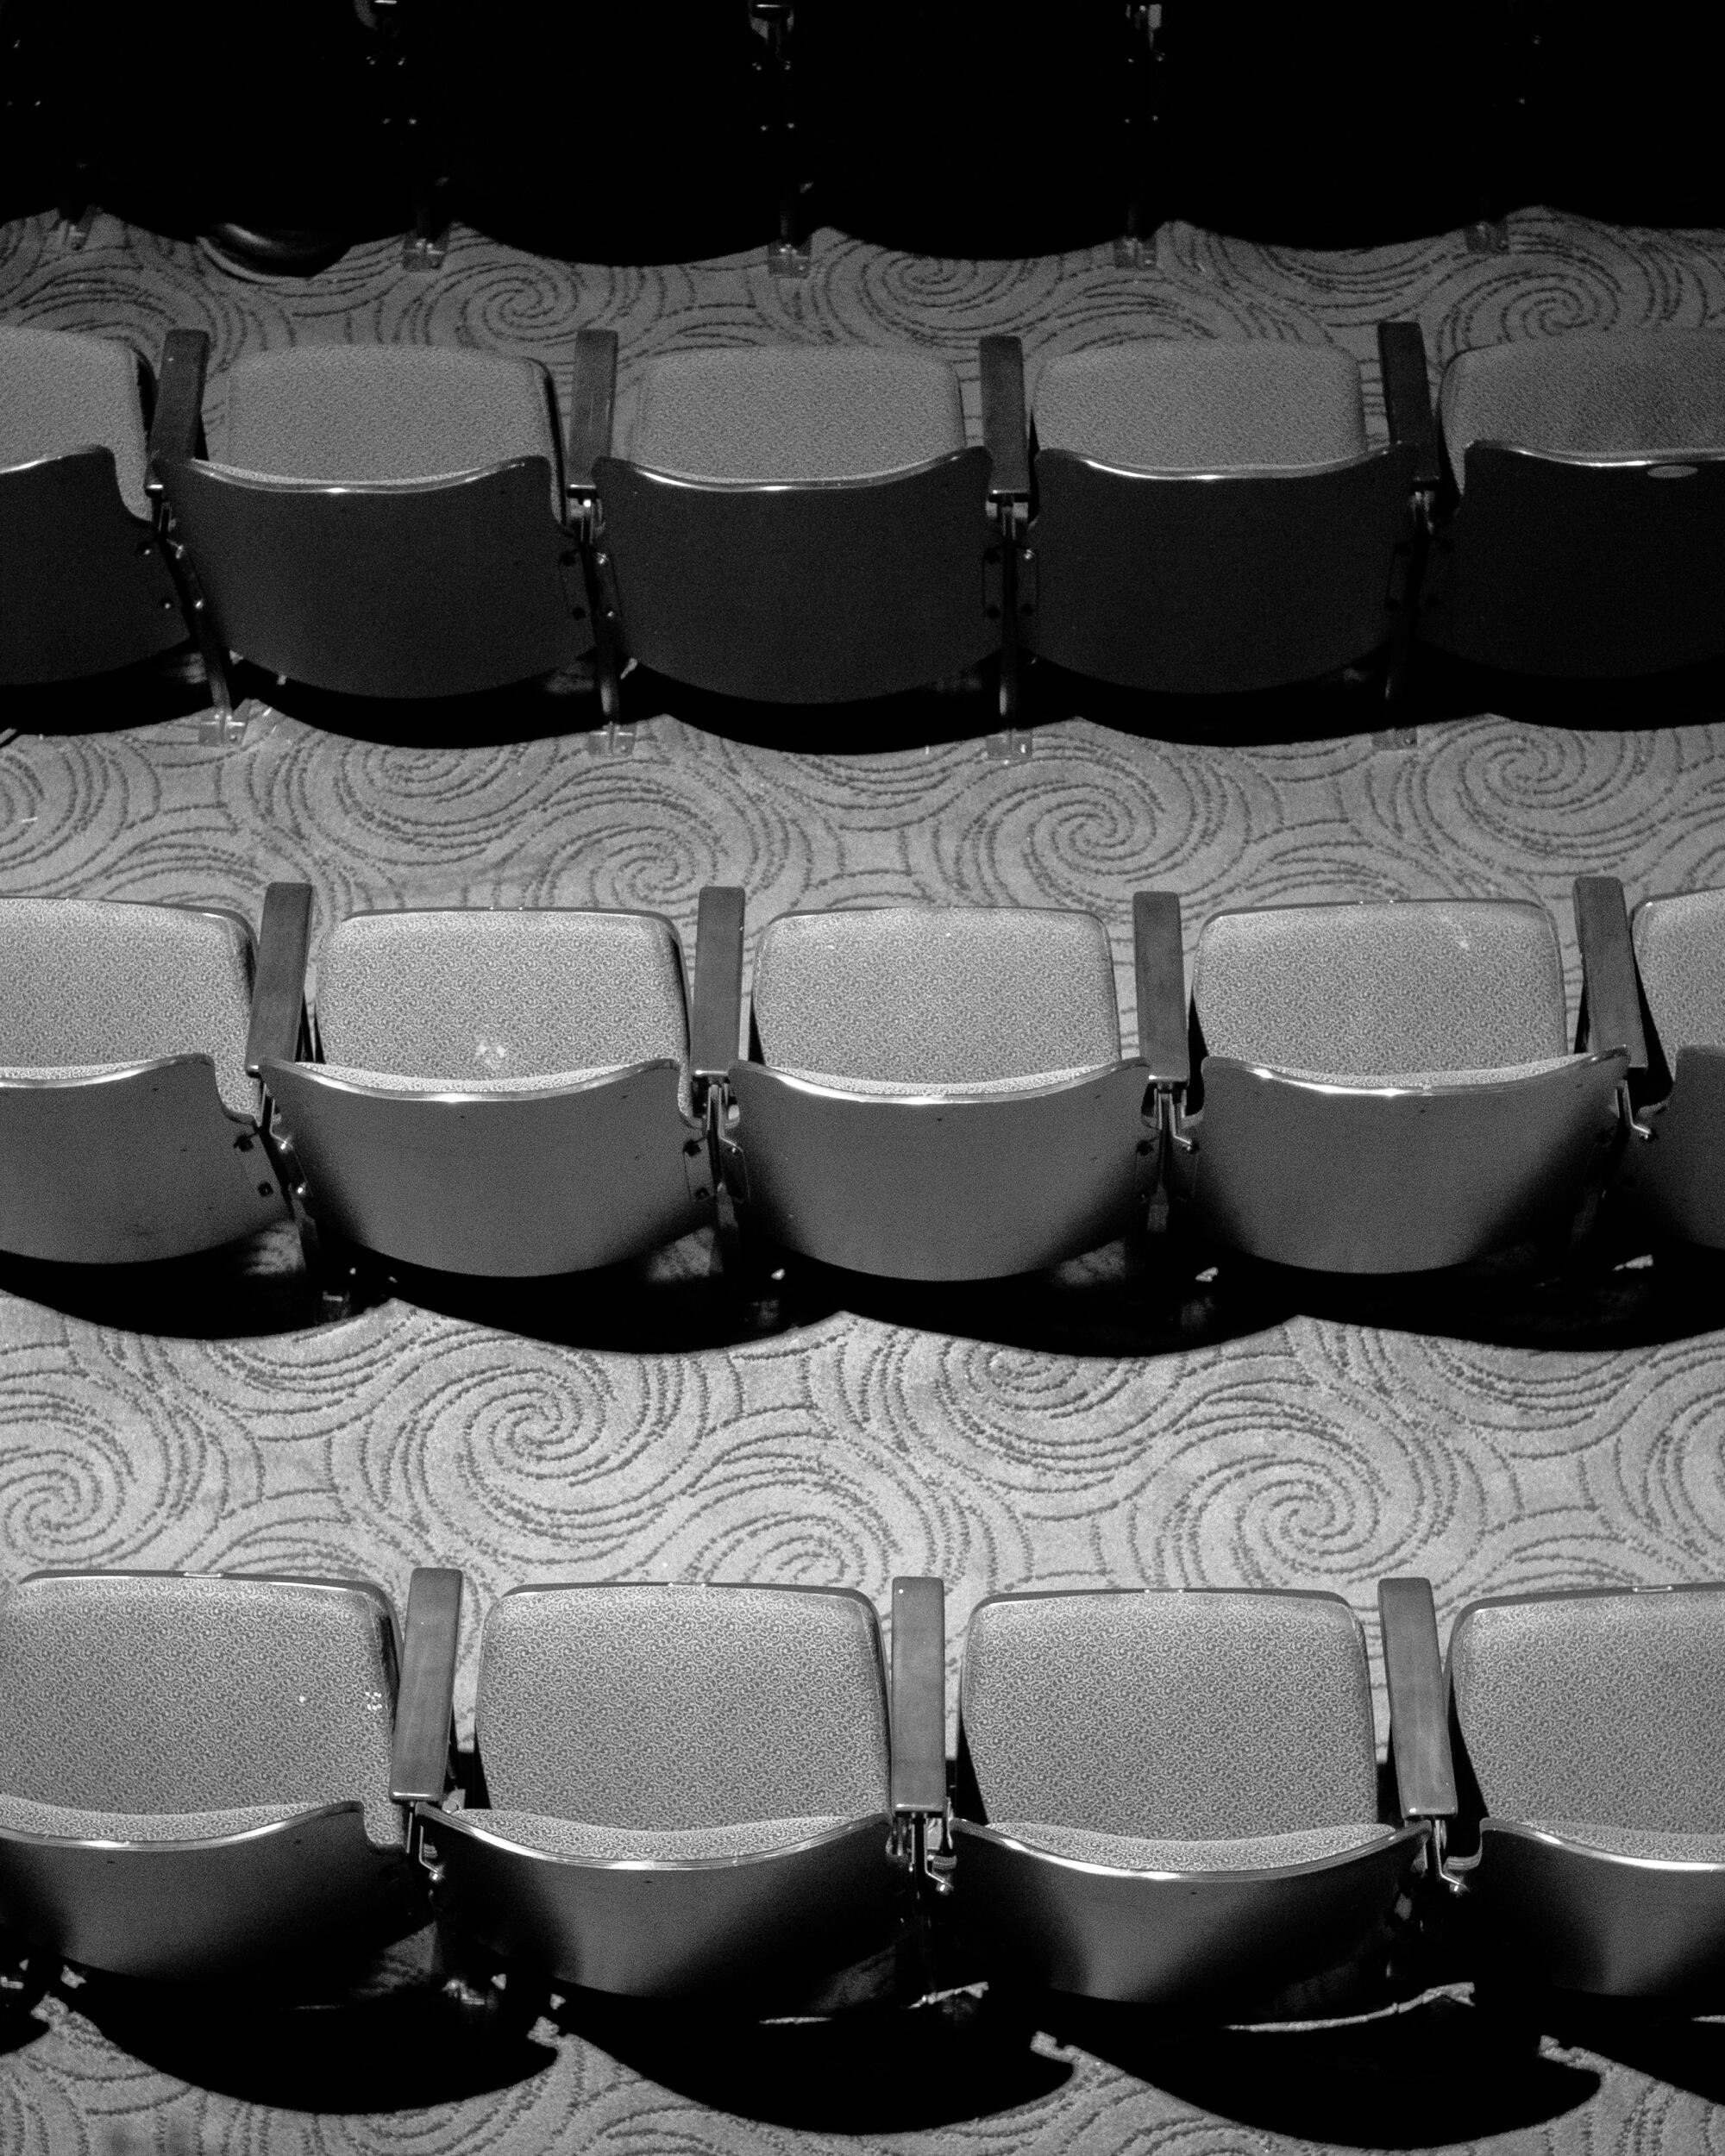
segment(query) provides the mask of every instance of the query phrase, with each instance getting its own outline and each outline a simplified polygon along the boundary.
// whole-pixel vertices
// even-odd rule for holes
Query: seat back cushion
[[[1564,1060],[1568,1046],[1561,963],[1554,928],[1542,907],[1519,902],[1438,900],[1301,906],[1224,912],[1211,918],[1201,934],[1194,969],[1193,998],[1208,1051],[1289,1071],[1353,1079],[1471,1075]]]
[[[1473,1604],[1458,1619],[1449,1646],[1448,1671],[1453,1711],[1487,1813],[1507,1821],[1589,1823],[1652,1831],[1715,1833],[1725,1829],[1725,1589],[1688,1589],[1502,1600]]]
[[[1034,417],[1038,448],[1065,450],[1115,469],[1153,473],[1279,471],[1329,466],[1361,458],[1368,452],[1358,368],[1351,355],[1335,348],[1278,342],[1169,338],[1062,354],[1046,362],[1035,393]]]
[[[478,1694],[478,1744],[492,1806],[610,1827],[687,1830],[805,1816],[857,1817],[885,1810],[888,1802],[886,1705],[877,1618],[863,1597],[838,1590],[647,1584],[524,1589],[494,1605],[483,1633]]]
[[[231,913],[139,903],[51,899],[0,899],[0,1073],[23,1075],[60,1069],[78,1072],[190,1053],[210,1056],[222,1100],[237,1115],[255,1113],[255,1088],[243,1069],[254,968],[254,942],[245,920]]]
[[[1679,458],[1688,454],[1725,454],[1725,335],[1717,330],[1650,329],[1570,332],[1461,352],[1448,364],[1440,391],[1440,419],[1452,467],[1465,482],[1465,451],[1476,440],[1518,446],[1558,457]]]
[[[135,517],[147,518],[150,510],[145,486],[147,446],[140,394],[138,361],[129,348],[109,339],[24,326],[0,326],[0,469],[64,455],[91,445],[112,450],[122,501]]]
[[[855,346],[770,345],[668,354],[653,359],[619,393],[614,436],[618,455],[656,471],[687,479],[737,485],[865,479],[912,470],[966,447],[958,378],[948,362],[922,353]]]
[[[1264,1593],[1125,1591],[1001,1596],[982,1602],[970,1621],[961,1681],[961,1722],[987,1817],[1126,1836],[1198,1839],[1270,1835],[1376,1821],[1374,1734],[1366,1659],[1359,1623],[1338,1597]]]
[[[768,924],[759,941],[752,983],[752,1010],[763,1060],[772,1068],[842,1082],[937,1088],[1036,1081],[1114,1064],[1121,1052],[1113,964],[1106,931],[1093,915],[1044,909],[897,907],[786,915]]]
[[[356,1073],[471,1085],[531,1076],[571,1077],[663,1058],[687,1069],[687,1032],[681,946],[668,921],[649,914],[580,911],[473,909],[357,915],[339,924],[323,950],[318,970],[315,1013],[325,1061]]]
[[[1634,950],[1648,1006],[1667,1059],[1686,1046],[1725,1046],[1725,890],[1696,892],[1647,900],[1637,908],[1632,923]]]
[[[537,363],[469,349],[391,344],[299,346],[241,360],[216,388],[225,402],[210,439],[216,461],[248,473],[323,482],[402,482],[445,477],[533,455],[549,460],[553,484],[552,513],[559,513],[562,471],[548,374]]]
[[[63,1573],[35,1575],[8,1590],[0,1604],[0,1788],[7,1796],[105,1814],[231,1811],[254,1807],[361,1801],[373,1841],[398,1842],[399,1817],[388,1796],[397,1663],[392,1610],[381,1591],[365,1583],[158,1574]]]

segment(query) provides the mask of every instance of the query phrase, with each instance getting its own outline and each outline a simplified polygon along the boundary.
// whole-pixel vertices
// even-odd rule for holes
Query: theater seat
[[[1172,1191],[1201,1239],[1265,1260],[1335,1273],[1402,1273],[1455,1265],[1523,1243],[1562,1246],[1609,1163],[1628,1060],[1622,1047],[1570,1054],[1557,934],[1543,909],[1525,902],[1438,899],[1226,911],[1211,918],[1200,936],[1191,985],[1190,1050],[1196,1073],[1169,1151]],[[1165,981],[1177,983],[1178,919],[1164,914]]]
[[[244,919],[222,910],[78,899],[0,899],[0,1249],[32,1258],[103,1264],[174,1257],[242,1238],[285,1218],[288,1207],[260,1122],[260,1099],[244,1062],[254,984],[254,939]]]
[[[644,1253],[711,1219],[713,1192],[708,1143],[695,1100],[681,944],[668,921],[647,913],[545,909],[405,912],[354,915],[335,926],[318,958],[311,1058],[298,1054],[311,896],[306,887],[274,886],[267,906],[263,961],[273,995],[268,1027],[254,1034],[253,1056],[292,1152],[321,1242],[354,1245],[412,1265],[471,1275],[513,1277],[569,1273]]]
[[[878,1622],[871,1603],[848,1589],[618,1584],[519,1589],[494,1604],[486,1620],[479,1670],[476,1739],[485,1807],[421,1813],[440,1924],[470,1949],[582,1987],[645,1997],[703,1996],[743,2012],[810,2004],[844,1971],[891,1946],[909,1885],[894,1822],[893,1741]]]
[[[1035,606],[1023,622],[1027,645],[1061,665],[1132,687],[1178,693],[1238,692],[1311,679],[1377,655],[1389,642],[1408,589],[1417,456],[1409,442],[1368,445],[1358,363],[1338,348],[1276,342],[1166,338],[1060,354],[1044,365],[1034,398],[1037,511],[1029,530],[1036,563]]]
[[[188,551],[222,643],[279,675],[330,691],[384,699],[468,694],[542,675],[580,659],[593,643],[576,540],[563,523],[562,464],[550,379],[537,365],[474,350],[394,344],[295,347],[242,359],[219,385],[223,422],[211,436],[210,456],[165,455],[160,464],[176,532]],[[201,332],[174,331],[168,340],[170,359],[203,379],[209,342]]]
[[[1101,1998],[1198,2010],[1264,2007],[1293,1987],[1382,1958],[1396,1904],[1427,1853],[1427,1829],[1411,1805],[1400,1826],[1379,1820],[1371,1695],[1362,1627],[1341,1598],[1326,1594],[1095,1590],[989,1596],[971,1617],[961,1677],[959,1764],[954,1819],[954,1915],[992,1977]]]
[[[1477,1846],[1451,1863],[1477,1973],[1592,1993],[1716,2002],[1725,1960],[1725,1589],[1703,1586],[1525,1595],[1474,1602],[1457,1620],[1448,1647],[1448,1691],[1464,1807],[1462,1833]]]
[[[87,677],[162,655],[185,642],[187,631],[174,584],[156,534],[146,483],[148,455],[138,362],[128,347],[105,339],[26,326],[0,326],[0,685],[15,686]]]
[[[1440,417],[1450,478],[1447,512],[1440,523],[1421,633],[1435,646],[1471,661],[1513,671],[1579,679],[1649,674],[1716,658],[1725,652],[1725,620],[1717,599],[1725,574],[1725,334],[1661,328],[1570,333],[1461,352],[1447,366],[1440,395]]]
[[[1089,914],[1036,908],[898,906],[781,916],[761,935],[752,977],[752,1055],[731,1068],[728,1087],[737,1109],[730,1174],[756,1230],[774,1244],[834,1265],[909,1280],[977,1280],[1036,1269],[1105,1243],[1134,1227],[1156,1170],[1158,1144],[1145,1064],[1122,1057],[1112,955],[1103,924]]]
[[[61,1571],[34,1574],[4,1591],[0,1620],[0,1922],[29,1949],[119,1975],[180,1980],[337,1973],[343,1961],[401,1936],[426,1921],[423,1883],[409,1857],[410,1804],[444,1789],[459,1574],[415,1573],[405,1657],[388,1597],[366,1582],[226,1575]]]

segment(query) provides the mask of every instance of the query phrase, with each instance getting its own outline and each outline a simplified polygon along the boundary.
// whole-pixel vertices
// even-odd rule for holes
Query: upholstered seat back
[[[781,916],[763,931],[756,957],[751,1003],[763,1060],[774,1068],[892,1089],[996,1085],[1063,1075],[1115,1063],[1120,1052],[1113,975],[1107,935],[1090,914],[1042,909],[896,907]]]
[[[1339,1597],[1241,1592],[1193,1593],[1124,1591],[1000,1596],[980,1603],[969,1624],[961,1683],[961,1716],[966,1745],[987,1817],[1132,1836],[1213,1839],[1367,1824],[1377,1819],[1373,1723],[1364,1647],[1358,1622]]]
[[[17,1073],[97,1070],[108,1066],[196,1053],[210,1056],[222,1099],[236,1114],[255,1111],[255,1089],[243,1070],[254,958],[250,929],[236,914],[163,906],[78,899],[0,899],[0,1070]]]
[[[112,450],[121,498],[132,513],[141,519],[150,514],[145,484],[147,450],[136,360],[128,347],[108,339],[25,326],[0,326],[0,470],[95,446]]]
[[[1554,928],[1543,908],[1517,902],[1441,900],[1284,907],[1224,912],[1212,918],[1200,936],[1192,993],[1208,1052],[1290,1071],[1354,1078],[1472,1076],[1562,1060],[1568,1048],[1560,960]]]
[[[361,1801],[373,1840],[399,1839],[388,1787],[397,1664],[391,1607],[380,1590],[365,1583],[137,1573],[39,1573],[6,1591],[0,1608],[0,1792],[43,1803],[107,1814],[223,1812],[255,1806]]]
[[[479,1680],[478,1741],[490,1802],[498,1808],[573,1819],[597,1826],[688,1830],[810,1815],[855,1817],[884,1810],[888,1801],[886,1705],[877,1618],[863,1597],[839,1590],[621,1584],[615,1586],[520,1589],[494,1605],[485,1627]]]
[[[1448,1671],[1453,1714],[1487,1813],[1502,1820],[1592,1823],[1634,1829],[1714,1833],[1725,1829],[1725,1589],[1681,1589],[1535,1597],[1476,1602],[1458,1618],[1449,1645]]]
[[[1694,892],[1647,900],[1636,909],[1633,924],[1634,950],[1647,1003],[1665,1056],[1672,1061],[1684,1046],[1725,1046],[1725,890]]]
[[[325,1062],[360,1072],[481,1086],[534,1076],[569,1076],[663,1058],[687,1066],[687,1032],[681,946],[668,922],[649,914],[555,910],[486,911],[474,909],[364,914],[348,918],[332,934],[319,964],[315,1012]]]

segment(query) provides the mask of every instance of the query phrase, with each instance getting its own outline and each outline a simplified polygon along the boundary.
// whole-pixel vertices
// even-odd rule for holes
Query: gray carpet
[[[976,1598],[998,1588],[1103,1583],[1334,1587],[1369,1620],[1378,1576],[1429,1572],[1445,1620],[1471,1595],[1524,1587],[1720,1577],[1725,1554],[1724,1304],[1639,1272],[1543,1300],[1512,1282],[1453,1310],[1291,1311],[1237,1299],[1163,1321],[1129,1279],[1080,1276],[1047,1307],[813,1303],[772,1338],[643,1352],[609,1344],[615,1285],[487,1324],[398,1300],[318,1330],[279,1301],[293,1253],[280,1238],[237,1280],[191,1271],[146,1332],[38,1279],[0,1300],[0,1523],[5,1576],[66,1564],[362,1571],[401,1595],[415,1562],[463,1564],[477,1605],[524,1581],[637,1576],[845,1582],[884,1602],[895,1570],[942,1573],[956,1640]],[[202,746],[195,717],[140,728],[117,699],[110,731],[20,736],[0,749],[0,890],[259,905],[271,877],[308,877],[322,926],[351,907],[428,902],[645,905],[691,931],[704,882],[741,882],[756,925],[793,904],[921,898],[1090,906],[1109,922],[1128,1022],[1132,892],[1177,889],[1191,935],[1223,903],[1448,893],[1535,897],[1555,912],[1575,996],[1570,879],[1612,869],[1634,895],[1725,879],[1725,728],[1705,723],[1608,731],[1481,718],[1425,726],[1412,748],[1375,749],[1369,734],[1254,749],[1174,747],[1078,719],[1042,730],[1028,763],[992,767],[974,742],[877,756],[793,755],[655,718],[629,758],[602,757],[580,733],[465,749],[378,747],[261,710],[236,750]],[[1725,2044],[1716,2026],[1594,2021],[1534,2034],[1449,1995],[1359,2028],[1193,2035],[1091,2015],[1037,2031],[968,1996],[894,2022],[745,2033],[581,2006],[518,2039],[478,2040],[405,1967],[366,2009],[276,2021],[263,2007],[208,2022],[85,1985],[0,2028],[0,2148],[241,2156],[306,2152],[893,2148],[1209,2153],[1309,2146],[1688,2152],[1725,2146]],[[149,353],[172,323],[208,326],[223,360],[301,335],[464,340],[557,360],[577,325],[617,327],[628,363],[679,343],[785,334],[930,342],[964,363],[982,329],[1016,329],[1038,354],[1142,329],[1337,338],[1370,366],[1379,315],[1417,312],[1433,349],[1579,325],[1725,317],[1725,236],[1628,234],[1533,212],[1514,219],[1508,257],[1471,257],[1456,237],[1348,256],[1301,256],[1173,229],[1153,272],[1117,272],[1101,254],[1021,264],[919,262],[820,234],[806,285],[742,262],[651,271],[574,269],[460,235],[440,276],[407,279],[381,244],[304,283],[242,283],[191,248],[100,221],[85,250],[64,252],[43,220],[0,229],[0,314],[128,336]],[[699,1299],[705,1253],[691,1248],[643,1292]]]

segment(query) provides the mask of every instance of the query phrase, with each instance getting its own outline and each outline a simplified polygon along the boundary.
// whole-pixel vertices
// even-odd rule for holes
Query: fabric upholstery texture
[[[1279,1835],[1377,1824],[1375,1742],[1364,1646],[1358,1620],[1338,1598],[1261,1593],[1126,1591],[999,1597],[979,1605],[969,1628],[961,1681],[961,1721],[988,1821],[1022,1821],[1163,1842]]]
[[[1487,1814],[1507,1821],[1569,1821],[1662,1833],[1725,1835],[1725,1589],[1677,1589],[1477,1603],[1463,1613],[1452,1634],[1447,1663],[1453,1708]]]
[[[393,1076],[427,1085],[528,1080],[545,1083],[662,1057],[687,1070],[688,1042],[681,945],[669,923],[655,915],[592,911],[454,909],[356,915],[340,924],[325,946],[318,968],[316,1013],[320,1047],[329,1063],[376,1083]]]
[[[250,929],[236,914],[137,903],[58,899],[0,899],[0,1067],[20,1073],[56,1071],[84,1076],[140,1061],[188,1054],[210,1055],[222,1100],[231,1112],[249,1117],[256,1111],[256,1088],[243,1069],[254,959]]]
[[[488,1614],[481,1647],[477,1714],[478,1744],[490,1801],[499,1808],[629,1830],[702,1830],[747,1822],[857,1816],[884,1811],[888,1802],[886,1704],[877,1619],[862,1598],[837,1591],[743,1587],[618,1585],[522,1590],[502,1598]]]
[[[1347,1072],[1345,1083],[1354,1088],[1416,1088],[1439,1087],[1497,1085],[1537,1076],[1571,1066],[1585,1059],[1572,1053],[1536,1059],[1521,1064],[1484,1067],[1460,1070],[1437,1069],[1421,1071]],[[1329,1085],[1343,1082],[1334,1070],[1308,1070],[1277,1065],[1279,1076]]]
[[[1521,902],[1436,900],[1281,907],[1222,912],[1208,921],[1199,938],[1191,991],[1208,1052],[1311,1075],[1476,1074],[1562,1060],[1569,1050],[1561,965],[1555,930],[1542,907]]]
[[[751,1006],[763,1060],[770,1066],[839,1083],[860,1081],[943,1088],[997,1087],[1003,1080],[1038,1085],[1118,1062],[1120,1050],[1112,958],[1106,932],[1095,916],[1028,907],[899,907],[787,914],[768,924],[756,950]]]
[[[990,1825],[1032,1847],[1075,1862],[1124,1871],[1194,1873],[1268,1870],[1306,1865],[1371,1847],[1391,1838],[1396,1830],[1384,1825],[1346,1825],[1274,1834],[1217,1839],[1161,1839],[1106,1833],[1071,1827],[990,1820]]]
[[[550,1094],[615,1075],[616,1065],[605,1065],[569,1071],[492,1076],[480,1071],[442,1082],[445,1088],[467,1094]],[[315,1067],[327,1076],[376,1090],[417,1094],[440,1089],[419,1076],[323,1063]]]
[[[1703,1045],[1725,1046],[1725,890],[1695,892],[1649,899],[1636,908],[1633,921],[1634,947],[1645,993],[1665,1054],[1672,1062],[1682,1047]]]
[[[1665,1862],[1725,1865],[1725,1833],[1694,1833],[1615,1827],[1593,1822],[1529,1821],[1523,1823],[1589,1848],[1626,1858]]]
[[[261,1805],[182,1812],[100,1811],[25,1800],[0,1792],[0,1828],[27,1834],[59,1839],[157,1842],[180,1842],[227,1838],[303,1815],[310,1808],[301,1805]]]
[[[1035,392],[1034,417],[1038,448],[1065,450],[1116,469],[1151,473],[1276,471],[1328,466],[1367,454],[1359,368],[1351,355],[1336,348],[1257,340],[1169,338],[1058,354],[1046,362]]]
[[[39,1574],[9,1589],[0,1604],[0,1787],[11,1799],[105,1814],[217,1813],[361,1801],[369,1838],[382,1846],[400,1843],[401,1819],[388,1794],[397,1665],[392,1613],[384,1595],[368,1585],[228,1576],[120,1573]]]
[[[0,470],[95,446],[112,450],[121,499],[135,517],[148,518],[150,512],[145,482],[147,453],[135,356],[129,348],[110,339],[22,325],[0,326]]]
[[[593,1863],[728,1861],[774,1852],[829,1833],[850,1822],[832,1814],[676,1829],[652,1829],[627,1826],[595,1826],[586,1822],[530,1812],[474,1810],[462,1815],[474,1827],[522,1847]]]
[[[1725,454],[1725,333],[1659,328],[1567,332],[1459,352],[1445,370],[1439,398],[1440,420],[1452,467],[1464,482],[1465,450],[1475,441],[1502,442],[1562,457],[1678,458],[1688,454]]]
[[[966,1081],[962,1087],[938,1086],[929,1080],[836,1077],[833,1074],[781,1068],[781,1075],[850,1094],[875,1098],[921,1099],[933,1094],[944,1099],[959,1092],[967,1097],[1019,1093],[1072,1084],[1096,1075],[1096,1066],[1079,1066],[1071,1069]]]
[[[881,478],[915,468],[966,447],[958,378],[948,362],[924,353],[863,347],[781,344],[666,354],[654,358],[619,398],[614,436],[619,455],[656,471],[686,478],[740,485]]]
[[[225,426],[210,445],[213,460],[247,473],[325,482],[401,482],[449,476],[531,455],[549,460],[553,515],[561,514],[561,462],[548,375],[538,363],[470,349],[394,343],[302,345],[246,357],[227,376]]]

